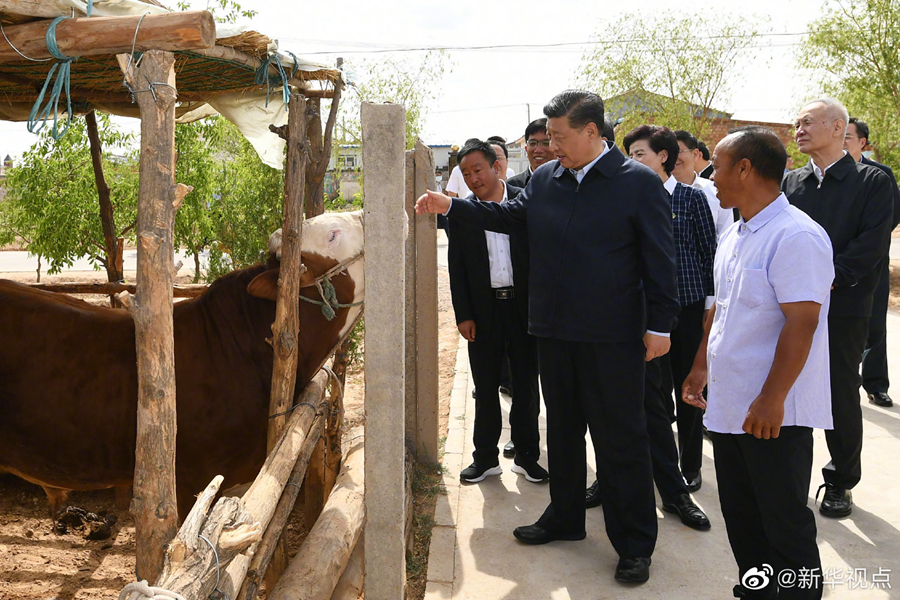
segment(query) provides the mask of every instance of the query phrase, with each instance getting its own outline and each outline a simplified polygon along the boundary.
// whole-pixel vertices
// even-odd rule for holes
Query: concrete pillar
[[[417,270],[416,249],[417,241],[415,232],[417,221],[414,207],[416,199],[416,179],[415,150],[406,150],[405,204],[406,213],[409,220],[409,231],[406,240],[405,296],[406,324],[405,371],[405,433],[407,446],[415,457],[417,450],[418,430],[417,407],[417,362],[416,355],[417,349],[416,312],[416,276]]]
[[[416,445],[414,450],[417,462],[438,463],[439,429],[438,316],[437,239],[436,215],[428,214],[415,216],[416,272],[415,276],[416,310],[416,385],[417,407],[416,411],[417,431]],[[415,149],[415,198],[419,197],[427,190],[435,190],[435,172],[433,152],[418,139]]]
[[[365,247],[366,309],[365,378],[366,434],[365,471],[366,486],[365,569],[365,597],[380,600],[403,600],[405,588],[405,366],[405,244],[407,221],[404,209],[405,189],[405,109],[399,105],[379,105],[364,103],[361,108],[362,123],[366,236]]]

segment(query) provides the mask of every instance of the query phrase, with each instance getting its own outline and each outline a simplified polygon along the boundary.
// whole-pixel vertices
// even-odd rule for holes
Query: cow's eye
[[[334,241],[336,237],[336,232],[334,231],[333,230],[330,234],[329,241],[328,239],[329,243],[330,243]]]

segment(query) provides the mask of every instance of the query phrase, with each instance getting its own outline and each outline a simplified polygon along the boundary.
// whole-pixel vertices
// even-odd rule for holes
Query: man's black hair
[[[623,144],[625,149],[625,153],[628,154],[631,146],[634,142],[641,140],[647,140],[653,152],[659,153],[665,149],[667,152],[667,158],[663,166],[666,173],[670,174],[674,167],[678,157],[679,149],[676,136],[668,128],[654,125],[641,125],[630,132],[624,137]]]
[[[699,144],[697,139],[694,135],[689,132],[682,130],[675,130],[674,134],[677,140],[685,144],[688,150],[692,150],[699,149]]]
[[[783,143],[776,133],[770,128],[759,126],[745,126],[730,130],[728,135],[737,134],[729,138],[728,145],[726,151],[733,165],[745,158],[751,163],[753,169],[764,179],[781,184],[786,166],[787,160],[787,153]]]
[[[484,140],[490,144],[494,144],[502,148],[505,158],[509,159],[508,158],[508,151],[505,139],[499,136],[492,136]]]
[[[526,143],[534,134],[542,132],[547,133],[547,118],[540,118],[532,121],[526,128],[524,138]]]
[[[858,137],[865,138],[868,144],[870,131],[867,123],[855,117],[851,117],[848,122],[855,125]]]
[[[552,98],[542,111],[549,118],[556,118],[567,117],[569,126],[576,129],[582,129],[589,123],[594,122],[598,132],[602,132],[604,128],[604,104],[600,96],[592,92],[581,90],[566,90]]]
[[[602,131],[601,136],[607,139],[610,144],[611,145],[615,143],[615,128],[616,124],[614,120],[607,114],[604,120],[604,126]]]
[[[708,161],[710,160],[710,152],[705,142],[698,140],[698,147],[701,153],[703,160]]]
[[[469,154],[476,152],[481,152],[487,160],[491,167],[497,160],[497,155],[493,147],[490,142],[478,140],[476,137],[467,141],[463,148],[458,152],[458,163],[461,164],[463,158]]]

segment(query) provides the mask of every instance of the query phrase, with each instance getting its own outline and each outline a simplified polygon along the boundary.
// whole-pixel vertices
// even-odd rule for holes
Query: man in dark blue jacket
[[[643,395],[644,362],[667,353],[670,333],[679,310],[671,210],[663,184],[652,170],[626,157],[603,141],[604,111],[602,99],[590,92],[570,90],[555,96],[544,109],[555,159],[536,170],[523,193],[503,204],[453,199],[430,191],[417,201],[417,212],[447,213],[448,217],[503,233],[527,230],[530,254],[529,333],[537,337],[542,389],[547,411],[551,503],[535,524],[516,528],[514,535],[525,544],[540,544],[558,540],[579,540],[585,537],[586,428],[590,428],[598,465],[598,478],[604,491],[604,516],[607,534],[620,558],[614,575],[620,582],[645,583],[658,530]]]

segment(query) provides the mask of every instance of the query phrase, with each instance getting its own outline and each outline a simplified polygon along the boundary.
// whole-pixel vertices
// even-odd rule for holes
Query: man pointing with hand
[[[660,178],[648,168],[623,156],[616,147],[609,147],[602,138],[604,107],[600,97],[590,92],[570,90],[555,96],[544,109],[555,158],[537,169],[522,194],[503,203],[455,199],[430,191],[417,200],[416,212],[447,214],[450,218],[502,233],[527,231],[530,250],[529,333],[537,337],[542,389],[547,409],[547,437],[551,503],[536,523],[516,528],[514,537],[527,544],[541,544],[558,540],[580,540],[585,538],[586,428],[590,428],[597,460],[598,480],[604,491],[604,517],[608,536],[619,556],[614,578],[625,583],[645,583],[658,530],[643,395],[644,362],[668,352],[670,332],[679,309],[671,207]]]

